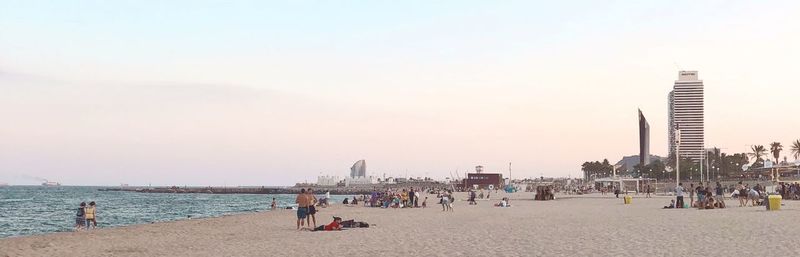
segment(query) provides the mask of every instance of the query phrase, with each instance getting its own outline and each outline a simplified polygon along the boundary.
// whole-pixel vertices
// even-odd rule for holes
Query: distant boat
[[[61,186],[61,184],[57,182],[50,181],[46,181],[41,184],[43,186],[50,187]]]
[[[129,187],[129,184],[125,183],[123,183],[119,185],[121,186],[119,187]]]

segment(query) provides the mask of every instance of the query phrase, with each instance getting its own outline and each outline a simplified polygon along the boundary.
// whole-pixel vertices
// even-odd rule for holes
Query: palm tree
[[[791,149],[793,156],[796,160],[800,159],[800,139],[799,139],[794,142]]]
[[[751,153],[746,154],[757,161],[762,159],[760,158],[765,155],[766,151],[765,147],[762,145],[755,145],[751,146]]]
[[[775,163],[776,165],[780,163],[779,162],[780,153],[783,149],[783,147],[781,143],[779,142],[774,142],[770,144],[770,151],[775,159]]]

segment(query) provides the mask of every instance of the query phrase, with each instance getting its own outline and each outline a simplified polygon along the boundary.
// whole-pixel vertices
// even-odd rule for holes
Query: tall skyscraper
[[[366,167],[365,160],[360,160],[356,162],[355,162],[351,168],[350,178],[366,177]]]
[[[650,155],[649,150],[650,144],[649,140],[650,136],[650,128],[649,124],[646,119],[641,110],[637,113],[639,114],[639,149],[640,147],[639,156],[639,161],[641,168],[650,163]]]
[[[680,156],[684,158],[688,158],[696,161],[700,159],[704,150],[704,90],[703,81],[698,79],[698,71],[680,71],[678,79],[675,81],[673,90],[669,93],[669,137],[670,153],[674,154],[676,147],[676,138],[675,129],[680,129]]]

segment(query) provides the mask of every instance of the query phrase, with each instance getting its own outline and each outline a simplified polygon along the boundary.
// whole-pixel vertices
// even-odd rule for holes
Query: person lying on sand
[[[342,230],[341,227],[341,223],[342,219],[339,217],[333,217],[334,221],[327,225],[322,225],[315,228],[311,231],[327,231]]]

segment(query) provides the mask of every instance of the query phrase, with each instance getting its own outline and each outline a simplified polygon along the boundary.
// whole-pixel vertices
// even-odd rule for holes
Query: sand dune
[[[60,233],[0,240],[0,256],[264,256],[646,256],[650,255],[717,256],[751,255],[766,256],[800,256],[800,246],[796,240],[800,225],[800,202],[786,202],[781,211],[769,212],[760,207],[733,208],[712,210],[679,209],[669,210],[659,209],[670,201],[667,197],[646,198],[636,197],[632,205],[623,205],[621,199],[596,195],[576,197],[561,197],[555,201],[544,202],[525,200],[533,197],[530,193],[516,193],[508,196],[519,200],[512,200],[513,208],[498,208],[490,206],[495,200],[472,206],[458,200],[453,213],[443,213],[438,205],[432,204],[426,209],[388,209],[336,206],[324,209],[317,215],[318,225],[329,223],[333,215],[370,222],[374,227],[335,232],[301,232],[295,230],[295,213],[287,210],[105,229],[76,233]],[[429,204],[434,202],[434,196],[429,196]],[[492,198],[505,196],[501,193]],[[466,198],[460,194],[457,199]]]

